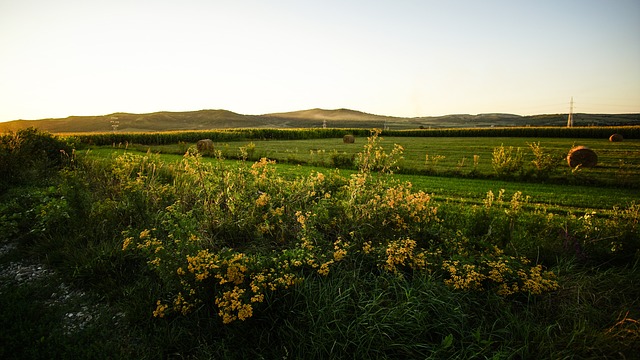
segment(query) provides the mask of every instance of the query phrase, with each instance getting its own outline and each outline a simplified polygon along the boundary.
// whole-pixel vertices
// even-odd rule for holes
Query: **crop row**
[[[191,143],[207,138],[217,142],[248,140],[300,140],[330,138],[340,138],[348,134],[359,136],[369,136],[370,130],[366,129],[344,129],[328,128],[326,129],[228,129],[197,131],[181,131],[146,133],[109,133],[75,134],[69,136],[70,140],[78,144],[101,145],[108,145],[122,143],[134,143],[146,145],[158,145],[173,144],[181,142]],[[640,139],[640,126],[619,126],[615,127],[515,127],[493,128],[439,129],[391,130],[382,131],[382,136],[415,137],[532,137],[561,138],[606,138],[615,133],[621,134],[624,138],[633,139]]]

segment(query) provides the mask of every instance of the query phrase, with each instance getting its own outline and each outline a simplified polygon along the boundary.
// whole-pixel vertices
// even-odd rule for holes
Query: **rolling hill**
[[[339,120],[362,121],[383,121],[391,119],[402,119],[400,118],[370,114],[354,110],[346,109],[327,110],[316,108],[314,109],[281,113],[277,113],[262,115],[266,117],[281,118],[298,119],[321,120],[334,120],[341,121]]]
[[[404,118],[371,114],[349,109],[341,109],[329,110],[316,108],[307,110],[259,115],[244,115],[225,110],[204,110],[184,112],[157,112],[145,114],[117,113],[98,116],[71,116],[66,118],[33,120],[18,120],[0,123],[0,132],[16,131],[28,127],[33,127],[54,133],[107,132],[113,131],[126,132],[143,132],[237,128],[318,128],[324,126],[336,128],[381,128],[398,129],[466,127],[541,126],[565,126],[567,119],[567,114],[555,114],[524,116],[500,113],[471,115],[463,114],[429,117]],[[574,114],[574,121],[577,126],[594,125],[610,126],[629,125],[640,125],[640,114]]]

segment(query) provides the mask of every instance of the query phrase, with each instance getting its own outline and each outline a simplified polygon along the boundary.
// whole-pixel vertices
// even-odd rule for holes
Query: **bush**
[[[389,155],[382,150],[375,132],[359,157],[360,171],[346,178],[334,174],[314,173],[288,181],[277,174],[272,161],[263,159],[251,165],[229,166],[220,159],[204,163],[198,153],[187,153],[181,164],[173,169],[175,175],[170,188],[149,183],[153,172],[137,170],[150,168],[145,158],[131,157],[117,164],[123,170],[114,170],[127,191],[166,192],[157,197],[164,202],[174,200],[167,206],[152,206],[152,221],[143,227],[131,227],[123,241],[123,249],[145,257],[149,266],[162,280],[167,295],[157,299],[155,317],[186,315],[203,306],[218,315],[223,323],[248,320],[265,307],[264,301],[305,282],[352,270],[352,266],[404,278],[419,274],[434,275],[450,288],[467,291],[491,290],[502,296],[511,296],[518,293],[537,294],[558,288],[553,275],[521,256],[508,255],[496,243],[477,236],[472,237],[458,231],[458,224],[443,224],[438,218],[438,206],[432,203],[430,194],[412,191],[411,185],[394,181],[388,173],[399,155],[397,147]],[[512,199],[510,213],[520,209],[519,201]]]
[[[533,143],[528,144],[532,151],[535,158],[531,162],[534,167],[534,173],[538,178],[545,179],[549,177],[551,173],[556,167],[559,162],[560,157],[553,154],[548,153],[541,147],[539,142],[537,143],[533,142]]]
[[[380,135],[382,130],[376,129],[372,129],[370,137],[367,138],[367,142],[364,146],[363,151],[356,155],[356,164],[359,170],[364,173],[375,172],[392,174],[394,170],[398,170],[399,168],[398,164],[403,159],[402,154],[404,150],[402,146],[395,144],[393,150],[387,153],[381,144],[383,139]]]
[[[332,153],[330,157],[331,165],[332,167],[349,169],[354,168],[355,164],[355,155],[344,152],[340,153],[336,151],[336,152]]]
[[[494,170],[498,176],[503,177],[512,175],[522,170],[523,162],[523,154],[520,148],[514,149],[512,146],[508,147],[501,145],[500,147],[494,148],[492,155],[492,163]]]
[[[71,160],[72,150],[68,144],[48,133],[39,131],[33,128],[27,128],[14,133],[5,134],[0,139],[0,191],[5,191],[8,187],[21,184],[36,183],[47,179]]]

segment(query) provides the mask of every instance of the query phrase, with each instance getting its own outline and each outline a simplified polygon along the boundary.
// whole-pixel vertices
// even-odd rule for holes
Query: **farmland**
[[[462,198],[469,200],[481,201],[489,190],[497,193],[501,188],[511,192],[520,191],[531,196],[533,201],[543,204],[609,209],[625,204],[637,198],[640,175],[640,157],[633,155],[640,153],[640,142],[633,139],[624,142],[614,143],[600,139],[532,138],[523,137],[383,137],[382,146],[391,149],[395,143],[404,147],[402,159],[395,171],[399,179],[410,182],[418,189],[433,193],[436,198]],[[353,171],[353,159],[360,150],[367,137],[359,137],[356,144],[346,144],[339,138],[300,140],[277,140],[259,141],[255,140],[216,142],[214,147],[227,159],[242,158],[241,149],[250,149],[245,155],[252,162],[264,157],[276,160],[281,172],[299,175],[310,170],[307,165],[316,170],[342,165],[342,171]],[[501,178],[497,177],[492,165],[492,151],[499,146],[518,148],[522,150],[524,157],[523,171]],[[585,145],[595,150],[599,156],[599,167],[574,170],[568,167],[565,158],[567,152],[575,145]],[[555,159],[554,169],[543,179],[537,179],[536,174],[529,169],[534,158],[529,145],[536,143]],[[165,145],[132,145],[127,151],[134,151],[176,155],[175,162],[194,142]],[[124,145],[108,146],[93,148],[92,152],[107,155],[117,150],[124,151]],[[306,166],[297,170],[299,164]]]
[[[3,250],[3,274],[23,257],[56,273],[24,285],[3,279],[3,342],[9,344],[4,354],[68,356],[82,354],[94,357],[109,350],[109,357],[277,358],[604,358],[633,357],[638,350],[640,293],[634,283],[640,280],[640,206],[637,193],[640,176],[640,140],[630,137],[616,144],[604,138],[575,137],[477,136],[420,137],[401,134],[358,133],[355,144],[343,144],[341,131],[334,136],[283,140],[273,137],[220,134],[214,141],[214,151],[203,156],[195,151],[196,137],[187,140],[171,133],[172,141],[147,141],[147,135],[109,142],[108,136],[58,138],[26,132],[21,143],[5,140],[4,167],[15,169],[9,183],[4,183],[0,215]],[[569,168],[564,157],[573,145],[587,145],[599,154],[596,168]],[[49,300],[59,281],[85,296],[53,306]],[[76,306],[95,319],[71,331],[64,321]],[[53,150],[66,145],[62,161],[57,155],[37,160],[50,145]],[[505,170],[497,155],[518,160],[516,167]],[[34,150],[24,145],[28,140],[41,144]],[[534,161],[547,161],[551,166],[538,167]]]
[[[591,181],[618,186],[626,179],[625,185],[632,186],[638,184],[635,180],[640,179],[640,161],[633,154],[640,151],[640,144],[637,140],[615,143],[600,139],[529,138],[490,137],[474,138],[448,137],[384,137],[383,146],[390,148],[397,144],[403,147],[403,158],[396,173],[409,173],[425,175],[444,175],[462,177],[490,177],[495,174],[492,165],[492,153],[495,148],[502,146],[506,147],[521,148],[524,156],[524,162],[528,164],[535,158],[530,149],[530,144],[536,143],[556,159],[556,163],[550,181],[569,183],[579,176],[567,166],[565,156],[574,144],[587,146],[598,153],[599,166],[595,168],[578,170],[584,173],[580,181]],[[220,142],[214,145],[226,158],[241,158],[240,148],[251,148],[250,160],[257,160],[263,156],[284,163],[295,163],[330,167],[335,165],[335,158],[351,158],[361,150],[361,144],[344,144],[340,138],[289,141],[285,140]],[[136,150],[163,153],[184,154],[189,144],[174,144],[161,146],[136,146]],[[520,180],[526,180],[528,175],[536,174],[521,174]],[[360,142],[365,142],[367,138],[359,138]]]

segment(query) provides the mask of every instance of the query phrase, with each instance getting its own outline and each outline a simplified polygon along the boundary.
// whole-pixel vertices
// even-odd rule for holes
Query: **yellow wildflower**
[[[131,244],[133,240],[133,238],[131,237],[126,237],[123,243],[122,249],[123,251],[127,249]]]
[[[249,304],[242,304],[238,310],[238,319],[242,320],[243,321],[252,316],[252,306]]]
[[[168,305],[164,304],[162,304],[160,300],[158,300],[156,310],[153,311],[153,316],[156,317],[162,318],[166,315],[165,314],[166,309],[167,311]]]
[[[268,203],[270,199],[269,195],[266,193],[261,193],[257,200],[255,202],[258,207],[262,207],[268,204]]]
[[[284,213],[284,206],[280,207],[278,207],[270,211],[273,216],[282,216]]]
[[[331,260],[329,261],[324,263],[319,266],[321,267],[317,270],[319,274],[323,276],[327,276],[329,272],[329,265],[333,263],[335,261]]]

